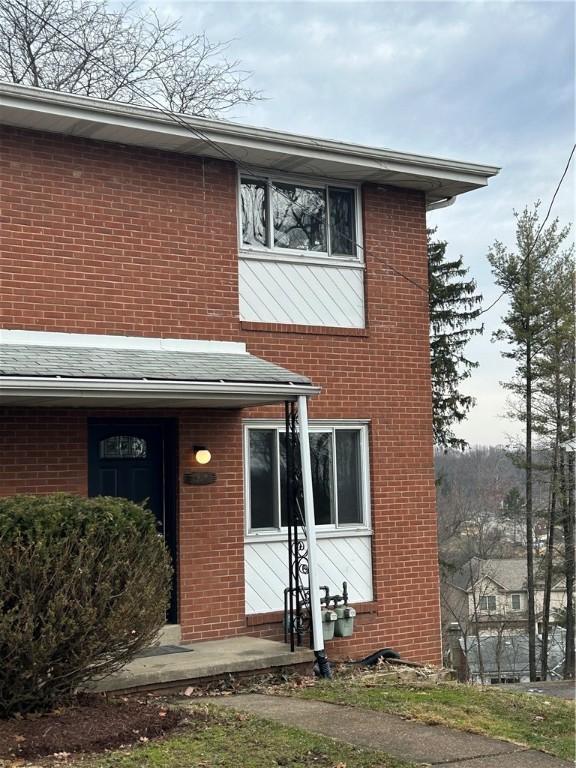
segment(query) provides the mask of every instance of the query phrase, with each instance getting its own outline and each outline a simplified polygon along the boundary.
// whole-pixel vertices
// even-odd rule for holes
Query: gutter
[[[452,206],[456,202],[457,196],[452,196],[442,200],[431,203],[426,206],[426,211],[428,212]]]
[[[177,114],[178,120],[197,130],[214,142],[224,144],[230,150],[262,150],[277,153],[285,152],[302,157],[352,163],[369,169],[436,177],[440,179],[465,182],[474,186],[486,186],[489,177],[496,175],[500,169],[494,166],[401,152],[388,149],[290,133],[221,120]],[[177,150],[197,154],[204,141],[199,137],[191,136],[189,131],[164,112],[155,109],[4,82],[0,82],[0,104],[5,110],[6,119],[0,121],[9,124],[16,124],[7,119],[9,111],[36,113],[60,121],[56,132],[67,133],[61,122],[66,119],[80,121],[87,125],[91,134],[98,140],[98,126],[113,126],[121,130],[136,130],[145,135],[156,134],[181,138],[187,141]],[[126,143],[121,135],[115,142]]]
[[[32,377],[5,376],[0,378],[0,402],[3,394],[8,398],[32,396],[85,398],[95,394],[104,397],[133,396],[137,399],[157,396],[178,399],[193,397],[208,399],[224,395],[251,396],[277,396],[281,399],[295,399],[302,395],[314,396],[320,394],[321,388],[310,384],[286,382],[282,383],[210,382],[194,382],[136,379],[111,379]]]

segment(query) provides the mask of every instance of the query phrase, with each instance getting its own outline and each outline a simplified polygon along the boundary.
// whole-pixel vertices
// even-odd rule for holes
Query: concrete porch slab
[[[118,672],[99,681],[93,688],[100,691],[126,691],[132,689],[148,689],[186,686],[191,683],[221,675],[282,668],[313,661],[313,653],[308,649],[298,649],[291,654],[289,646],[279,642],[246,636],[181,645],[181,649],[186,649],[191,652],[173,653],[136,659]]]

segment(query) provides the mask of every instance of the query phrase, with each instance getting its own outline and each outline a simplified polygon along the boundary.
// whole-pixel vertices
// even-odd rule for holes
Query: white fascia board
[[[224,395],[244,397],[248,396],[277,396],[279,401],[286,399],[293,399],[300,395],[318,395],[321,391],[319,387],[304,384],[246,383],[224,382],[192,382],[134,379],[108,379],[1,376],[0,381],[0,393],[10,398],[31,396],[80,398],[101,395],[105,397],[129,396],[137,399],[155,397],[182,399],[196,398],[200,400]]]
[[[0,345],[19,345],[42,346],[74,348],[92,348],[122,350],[169,351],[196,353],[239,354],[247,354],[245,343],[237,342],[150,337],[136,337],[117,335],[103,335],[61,332],[43,332],[27,330],[0,329]]]
[[[253,164],[248,151],[286,158],[299,158],[333,167],[338,164],[357,167],[359,180],[371,173],[378,182],[378,175],[382,173],[381,184],[386,182],[387,175],[393,183],[403,180],[395,176],[422,177],[429,180],[458,182],[472,188],[486,186],[488,178],[499,173],[499,167],[394,151],[387,149],[295,134],[224,121],[178,114],[173,117],[155,109],[6,83],[0,83],[1,122],[18,125],[18,112],[22,115],[22,127],[33,127],[26,123],[26,113],[36,113],[37,129],[42,131],[42,115],[48,120],[45,129],[63,133],[91,136],[97,139],[152,146],[198,155],[223,157],[200,136],[191,135],[196,129],[210,141],[220,145],[237,160]],[[113,140],[100,133],[99,126],[116,127]],[[173,147],[167,147],[161,137],[178,139]],[[176,120],[187,123],[192,132],[180,124]],[[47,126],[51,118],[52,128]],[[142,141],[136,135],[141,133]]]
[[[489,574],[485,573],[478,579],[476,583],[478,583],[484,580],[489,580],[503,591],[505,592],[510,591],[504,585],[497,581],[494,577]]]

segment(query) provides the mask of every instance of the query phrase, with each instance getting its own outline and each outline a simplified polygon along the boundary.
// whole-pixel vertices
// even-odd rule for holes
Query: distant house
[[[505,627],[511,630],[524,630],[527,626],[527,615],[528,603],[526,562],[524,558],[504,559],[486,559],[472,558],[448,579],[443,589],[443,621],[445,625],[457,621],[464,633],[472,633],[477,623],[484,634],[496,634]],[[551,591],[551,618],[553,622],[555,613],[563,609],[566,604],[566,591],[562,580],[556,579]],[[544,595],[543,580],[539,575],[537,565],[536,574],[535,609],[536,617],[540,625],[543,609]]]
[[[528,631],[522,631],[492,635],[482,635],[479,639],[474,636],[467,638],[459,637],[459,644],[461,653],[460,668],[467,670],[466,678],[472,682],[481,682],[493,684],[503,684],[529,681]],[[555,626],[550,632],[548,656],[549,679],[562,679],[566,630]],[[540,668],[540,661],[542,646],[540,637],[537,637],[536,645],[537,661],[537,668]]]

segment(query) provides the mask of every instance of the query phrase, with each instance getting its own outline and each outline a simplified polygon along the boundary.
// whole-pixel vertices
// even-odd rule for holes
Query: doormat
[[[169,654],[193,652],[194,649],[186,647],[174,645],[164,645],[146,649],[136,655],[138,658],[142,658],[165,655]]]

